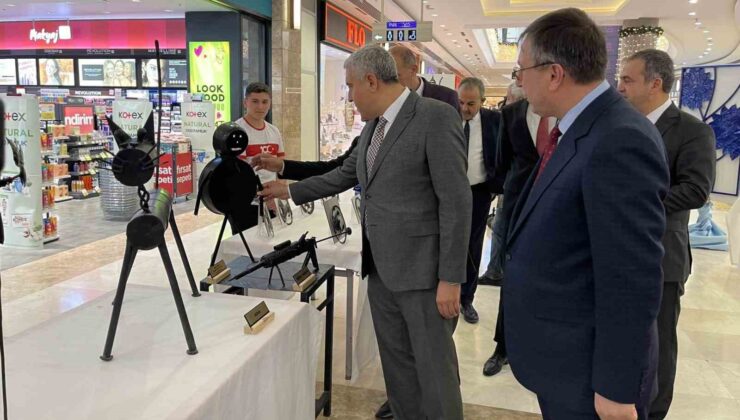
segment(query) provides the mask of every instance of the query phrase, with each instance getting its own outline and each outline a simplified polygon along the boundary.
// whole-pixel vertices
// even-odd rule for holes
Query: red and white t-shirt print
[[[250,163],[252,157],[264,153],[268,153],[277,157],[283,158],[285,154],[282,137],[278,128],[271,124],[265,121],[263,129],[257,129],[247,122],[245,118],[241,118],[235,122],[247,132],[249,142],[247,149],[240,157]],[[255,171],[263,184],[277,179],[277,174],[264,170]]]

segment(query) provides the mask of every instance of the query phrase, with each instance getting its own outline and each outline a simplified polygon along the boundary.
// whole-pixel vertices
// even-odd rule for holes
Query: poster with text
[[[38,85],[37,60],[35,59],[18,59],[19,85],[28,85],[32,86],[34,85]]]
[[[0,59],[0,85],[15,85],[17,84],[15,64],[15,59]]]
[[[151,101],[140,99],[121,99],[113,101],[113,112],[111,116],[113,120],[121,129],[135,139],[138,129],[143,127],[153,109],[153,105]]]
[[[183,88],[187,87],[188,78],[187,73],[187,60],[162,59],[160,62],[160,68],[162,76],[163,87],[175,88],[179,87]],[[156,59],[143,59],[141,63],[142,86],[147,87],[158,87],[157,72],[157,64]]]
[[[216,42],[189,42],[190,81],[190,92],[201,95],[204,101],[209,101],[214,104],[216,126],[224,122],[231,121],[230,96],[230,65],[229,42],[225,41]]]
[[[40,84],[44,86],[74,86],[74,59],[67,59],[49,58],[47,59],[39,59],[39,66]]]
[[[94,131],[94,111],[92,106],[70,106],[68,105],[64,107],[64,115],[65,131],[66,135],[72,135],[89,134]]]

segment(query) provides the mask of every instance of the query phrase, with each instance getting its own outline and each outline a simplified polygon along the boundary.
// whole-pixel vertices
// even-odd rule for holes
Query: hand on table
[[[262,153],[251,158],[250,165],[256,170],[261,170],[263,169],[275,173],[280,172],[283,168],[283,160],[268,153]]]
[[[594,403],[596,412],[601,420],[637,420],[638,418],[636,408],[634,404],[624,404],[612,401],[596,393],[595,394]]]
[[[442,317],[446,319],[451,319],[457,317],[460,313],[460,298],[461,288],[460,284],[447,282],[443,280],[440,280],[438,285],[437,292],[436,301],[438,309]]]
[[[280,199],[288,199],[289,197],[288,185],[284,183],[276,181],[271,181],[263,184],[263,190],[258,191],[258,195],[264,197],[265,200]]]

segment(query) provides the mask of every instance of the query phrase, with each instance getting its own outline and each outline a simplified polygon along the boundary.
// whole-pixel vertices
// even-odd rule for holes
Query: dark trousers
[[[654,420],[661,420],[665,418],[669,410],[673,397],[674,383],[676,374],[678,346],[677,341],[677,325],[680,313],[680,297],[683,291],[683,285],[676,282],[664,283],[662,300],[657,320],[659,341],[658,384],[658,393],[651,405],[649,419]]]
[[[471,231],[468,249],[468,256],[466,277],[466,281],[461,288],[461,304],[472,304],[473,302],[477,286],[478,273],[480,264],[486,225],[486,220],[490,209],[492,196],[485,184],[481,183],[476,185],[471,186],[472,198],[472,208]]]
[[[567,405],[560,401],[547,400],[538,396],[538,401],[542,414],[544,420],[600,420],[595,410],[594,401],[589,399],[583,399],[581,405],[575,405],[574,401],[569,401]],[[637,407],[638,420],[647,420],[647,408]]]
[[[486,271],[485,276],[492,278],[497,274],[503,274],[503,258],[504,254],[503,249],[504,245],[504,238],[506,234],[507,224],[505,220],[505,216],[503,209],[503,195],[498,195],[497,205],[495,211],[492,229],[490,258],[488,266]]]
[[[494,353],[498,355],[503,357],[507,357],[505,338],[504,329],[504,304],[503,299],[504,295],[503,290],[503,283],[500,289],[499,305],[495,330],[494,341],[497,343],[495,349]]]

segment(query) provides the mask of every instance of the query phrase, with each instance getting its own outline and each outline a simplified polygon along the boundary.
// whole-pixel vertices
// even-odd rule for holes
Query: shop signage
[[[66,128],[66,135],[75,134],[78,129],[80,134],[91,134],[94,130],[93,106],[64,106],[64,121]]]
[[[215,42],[189,42],[189,66],[190,88],[191,93],[201,95],[204,101],[213,102],[215,113],[214,121],[217,125],[231,120],[230,60],[229,41],[217,41]]]
[[[135,139],[138,129],[143,127],[151,112],[153,107],[152,101],[140,99],[121,99],[113,101],[113,108],[112,119],[122,130]]]
[[[371,40],[372,30],[370,26],[352,16],[335,6],[329,3],[325,3],[326,7],[325,12],[325,25],[324,40],[340,47],[354,51],[365,46],[368,41]]]
[[[180,197],[185,196],[193,193],[193,186],[192,153],[188,152],[182,153],[177,152],[174,156],[176,165],[173,166],[173,153],[167,153],[159,160],[160,164],[158,174],[158,187],[169,192],[171,196]],[[173,177],[176,184],[176,191],[173,191]]]
[[[159,40],[161,49],[173,50],[184,49],[186,42],[185,19],[137,19],[135,20],[88,20],[68,21],[4,22],[0,23],[0,50],[37,50],[48,49],[48,55],[60,50],[87,50],[100,51],[104,55],[106,50],[125,49],[151,49],[154,45],[154,39]]]
[[[215,124],[214,105],[209,102],[183,102],[181,106],[182,132],[191,142],[193,150],[212,150],[212,139],[215,128]]]
[[[411,21],[403,21],[399,22],[390,21],[383,23],[377,23],[372,26],[372,39],[376,42],[428,42],[432,41],[432,22],[425,21],[421,22]]]

